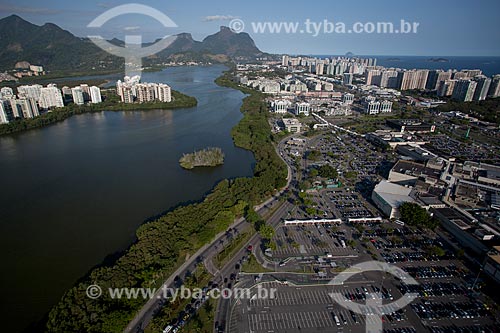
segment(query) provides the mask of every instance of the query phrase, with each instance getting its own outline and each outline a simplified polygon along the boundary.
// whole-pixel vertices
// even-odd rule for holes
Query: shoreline
[[[174,90],[172,90],[173,101],[168,103],[157,102],[147,103],[135,103],[127,104],[113,100],[96,104],[89,104],[81,106],[73,104],[47,112],[35,118],[22,119],[13,121],[9,123],[0,125],[0,137],[12,134],[20,133],[35,129],[39,129],[65,120],[75,115],[90,113],[105,112],[118,112],[158,110],[165,110],[186,109],[196,107],[198,103],[197,99]],[[109,99],[116,99],[115,95]]]
[[[105,266],[100,265],[79,280],[77,284],[67,291],[58,304],[52,308],[45,323],[47,332],[74,331],[81,331],[82,327],[91,326],[93,331],[121,331],[133,319],[144,303],[122,301],[128,310],[124,312],[116,312],[116,302],[105,297],[101,298],[98,304],[84,296],[88,284],[97,283],[101,285],[155,286],[163,281],[182,264],[184,257],[195,252],[232,224],[235,219],[245,216],[247,208],[265,199],[286,182],[287,167],[276,153],[273,142],[267,135],[258,140],[252,140],[255,129],[252,125],[258,122],[262,125],[257,131],[271,132],[267,120],[267,112],[261,112],[263,94],[230,84],[226,71],[214,81],[220,86],[239,90],[249,95],[245,96],[240,110],[244,116],[231,132],[235,146],[252,151],[256,160],[253,177],[221,181],[205,196],[196,203],[178,207],[155,219],[140,226],[136,232],[137,241],[130,245],[123,255],[113,263]],[[80,311],[84,313],[78,321],[70,321],[65,314],[69,311]],[[91,318],[97,314],[102,319],[97,322]],[[222,216],[226,217],[222,223],[214,223]]]

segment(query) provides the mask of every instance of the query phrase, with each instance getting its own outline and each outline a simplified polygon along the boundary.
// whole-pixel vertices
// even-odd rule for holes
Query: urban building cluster
[[[439,220],[443,229],[454,237],[462,248],[476,255],[484,265],[485,272],[500,283],[500,249],[493,240],[500,238],[500,221],[496,213],[500,208],[500,166],[470,161],[457,161],[454,157],[442,156],[428,144],[426,140],[419,137],[419,133],[434,132],[433,126],[416,122],[410,123],[406,120],[392,120],[390,125],[397,131],[393,133],[401,138],[405,136],[408,140],[399,140],[394,145],[387,142],[398,153],[401,158],[390,171],[387,180],[383,180],[375,186],[371,198],[378,208],[389,218],[396,219],[400,217],[399,207],[405,202],[415,203],[426,209]],[[366,140],[382,140],[376,133],[366,136]]]
[[[484,100],[488,97],[493,98],[500,96],[500,75],[496,75],[490,78],[482,74],[482,70],[464,70],[460,71],[452,70],[427,70],[421,69],[409,70],[379,68],[375,69],[367,69],[365,73],[365,85],[377,85],[382,88],[390,88],[400,90],[421,90],[436,91],[437,95],[441,97],[447,96],[460,101],[479,101]]]
[[[287,70],[291,72],[300,71],[304,71],[309,73],[313,73],[317,75],[330,75],[332,76],[348,74],[357,75],[362,75],[365,71],[366,68],[377,66],[377,59],[371,58],[342,57],[321,59],[308,57],[291,57],[285,54],[282,59],[282,66],[287,68]],[[347,75],[347,80],[353,79],[351,75]]]
[[[16,62],[13,75],[17,78],[27,77],[34,76],[41,76],[46,74],[45,70],[44,70],[43,66],[30,64],[30,63],[26,61]]]
[[[97,104],[102,102],[101,92],[99,87],[83,84],[79,86],[71,88],[66,86],[61,89],[58,88],[56,84],[50,84],[45,87],[36,83],[35,85],[23,85],[17,87],[17,96],[11,87],[3,87],[0,91],[0,124],[8,123],[16,119],[27,119],[37,117],[42,113],[50,110],[54,108],[60,108],[71,102],[80,105],[87,103]]]
[[[133,102],[143,103],[156,101],[165,102],[172,102],[171,89],[167,84],[159,83],[140,83],[140,76],[135,76],[131,77],[125,76],[123,83],[120,79],[116,85],[116,91],[118,95],[123,103],[135,103]]]
[[[500,96],[500,73],[490,78],[484,75],[480,69],[468,70],[450,70],[446,71],[442,70],[415,69],[409,70],[397,68],[387,68],[377,65],[376,59],[343,58],[322,59],[316,58],[283,56],[282,64],[289,72],[304,72],[321,76],[325,75],[340,77],[339,83],[347,86],[352,85],[355,75],[360,76],[360,82],[367,86],[375,85],[375,86],[403,91],[408,90],[420,90],[435,91],[440,98],[446,96],[461,101],[479,101]],[[315,86],[315,90],[321,90],[319,86]]]

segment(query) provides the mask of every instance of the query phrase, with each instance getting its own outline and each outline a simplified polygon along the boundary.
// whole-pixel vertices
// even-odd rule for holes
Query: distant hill
[[[23,61],[44,66],[48,71],[62,71],[113,70],[123,67],[123,59],[115,57],[105,52],[92,43],[88,38],[78,37],[50,22],[40,26],[28,22],[16,15],[11,15],[0,20],[0,71],[13,69],[17,62]],[[171,60],[225,62],[229,60],[249,60],[267,55],[258,49],[250,36],[246,33],[235,33],[226,27],[221,27],[219,32],[206,37],[203,41],[195,41],[189,33],[181,33],[169,47],[146,60],[144,64],[152,64]],[[117,45],[123,45],[123,41],[116,39],[109,41]]]
[[[17,15],[13,15],[0,20],[0,70],[6,70],[13,69],[16,63],[20,61],[27,61],[32,64],[38,64],[42,65],[49,70],[69,70],[76,71],[89,69],[93,67],[106,66],[106,69],[118,68],[123,65],[123,61],[103,51],[86,38],[79,38],[67,31],[62,29],[56,25],[49,23],[39,26],[26,21]]]
[[[201,44],[202,51],[214,54],[224,54],[233,58],[240,57],[247,57],[251,56],[256,57],[264,55],[256,46],[252,38],[246,33],[239,33],[237,34],[233,32],[227,27],[222,26],[217,33],[206,37]]]

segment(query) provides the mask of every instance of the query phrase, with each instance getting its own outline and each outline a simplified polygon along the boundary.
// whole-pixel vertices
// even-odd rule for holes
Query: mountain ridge
[[[102,50],[85,37],[79,37],[53,23],[46,23],[42,25],[36,25],[15,14],[0,19],[0,70],[11,70],[18,61],[25,61],[43,66],[49,71],[56,71],[115,70],[123,67],[123,59],[114,56]],[[219,31],[206,37],[201,41],[196,41],[190,33],[184,32],[176,35],[176,40],[167,48],[143,61],[146,66],[161,62],[182,60],[187,61],[226,62],[232,60],[242,61],[249,60],[268,55],[259,50],[252,38],[246,33],[235,33],[225,26],[221,26]],[[115,38],[109,42],[117,45],[124,45],[123,41]],[[143,45],[150,45],[154,43],[146,43]]]

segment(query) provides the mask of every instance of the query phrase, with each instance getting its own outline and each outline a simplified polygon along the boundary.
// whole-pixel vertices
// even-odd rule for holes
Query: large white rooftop
[[[379,184],[376,185],[374,191],[386,202],[392,207],[397,208],[404,202],[414,202],[414,199],[410,197],[411,188],[409,188],[396,184],[390,182],[383,179]]]

